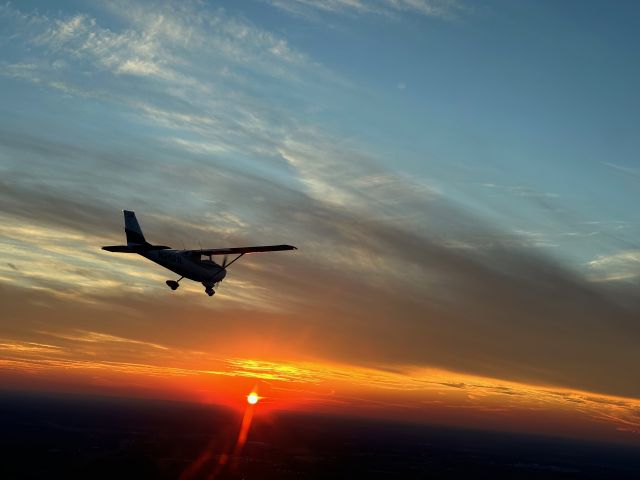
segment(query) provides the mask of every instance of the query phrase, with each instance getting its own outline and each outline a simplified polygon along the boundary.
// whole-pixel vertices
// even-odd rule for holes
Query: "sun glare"
[[[258,402],[259,398],[258,394],[255,392],[251,392],[251,393],[247,395],[247,402],[252,405],[254,405]]]

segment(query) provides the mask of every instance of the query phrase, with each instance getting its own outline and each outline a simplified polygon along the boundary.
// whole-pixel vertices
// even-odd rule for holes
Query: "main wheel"
[[[167,280],[166,283],[172,290],[176,290],[179,286],[179,284],[177,281],[171,280]]]
[[[209,288],[208,288],[204,291],[206,292],[208,296],[212,296],[216,293],[215,292],[213,289]]]

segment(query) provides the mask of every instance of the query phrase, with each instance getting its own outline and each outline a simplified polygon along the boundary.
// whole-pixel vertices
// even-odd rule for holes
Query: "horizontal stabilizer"
[[[264,246],[237,247],[227,248],[208,249],[192,250],[187,252],[192,253],[200,253],[203,255],[215,255],[238,254],[244,254],[262,252],[296,250],[296,247],[289,245],[268,245]]]
[[[106,251],[112,252],[125,253],[137,253],[144,252],[152,250],[165,250],[171,248],[167,246],[153,245],[118,245],[116,246],[103,246],[102,249]]]

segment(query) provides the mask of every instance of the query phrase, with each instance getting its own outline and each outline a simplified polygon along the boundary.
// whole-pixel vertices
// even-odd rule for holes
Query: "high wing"
[[[111,252],[124,253],[140,253],[152,250],[166,250],[172,248],[167,246],[153,245],[115,245],[113,246],[103,246],[102,249],[103,250]]]
[[[297,248],[292,245],[272,245],[260,246],[240,247],[224,248],[210,249],[188,250],[183,251],[189,254],[216,255],[239,254],[245,255],[243,254],[262,252],[296,250]]]

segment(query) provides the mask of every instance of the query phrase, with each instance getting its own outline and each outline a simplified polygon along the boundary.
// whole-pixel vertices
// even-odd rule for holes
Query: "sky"
[[[639,7],[636,2],[407,0],[278,0],[150,2],[22,2],[0,4],[0,374],[4,387],[169,398],[234,405],[253,388],[273,410],[307,410],[640,442],[640,258],[638,200],[640,196],[638,57]],[[135,210],[148,241],[180,249],[288,243],[298,251],[249,256],[234,264],[215,297],[207,298],[201,285],[185,282],[173,293],[163,283],[174,274],[139,257],[104,252],[99,246],[123,243],[122,209]]]

